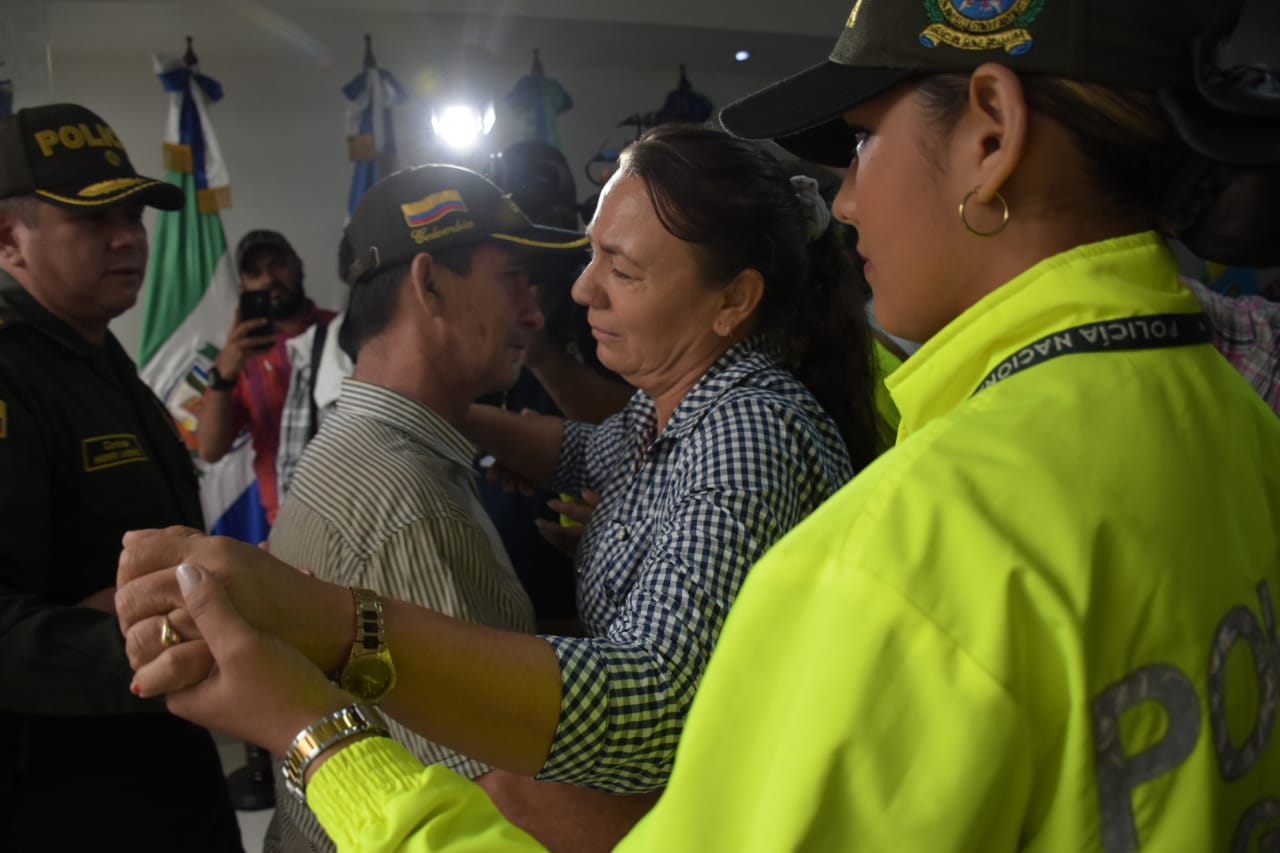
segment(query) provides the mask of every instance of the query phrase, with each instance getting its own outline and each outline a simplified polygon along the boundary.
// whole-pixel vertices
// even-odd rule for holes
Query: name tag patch
[[[113,434],[83,439],[83,462],[85,471],[90,472],[127,464],[148,461],[137,436],[130,434]]]

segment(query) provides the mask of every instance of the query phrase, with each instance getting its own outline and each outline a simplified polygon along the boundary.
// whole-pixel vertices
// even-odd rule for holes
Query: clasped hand
[[[142,697],[162,695],[173,714],[282,754],[298,731],[321,717],[355,700],[326,679],[320,666],[331,666],[349,640],[311,627],[335,624],[323,608],[327,602],[349,613],[350,593],[297,571],[262,550],[234,540],[207,536],[186,527],[126,533],[120,560],[115,604],[129,660],[135,671],[133,690]],[[165,647],[161,640],[163,620],[166,616],[183,641]]]

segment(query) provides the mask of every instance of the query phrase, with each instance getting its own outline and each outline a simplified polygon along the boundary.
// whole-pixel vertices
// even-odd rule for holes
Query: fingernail
[[[204,575],[203,571],[194,564],[186,563],[181,563],[177,569],[177,577],[180,588],[184,596],[192,593],[199,584],[203,581]]]
[[[130,690],[135,695],[141,695],[141,689],[139,685],[135,682],[131,683]]]

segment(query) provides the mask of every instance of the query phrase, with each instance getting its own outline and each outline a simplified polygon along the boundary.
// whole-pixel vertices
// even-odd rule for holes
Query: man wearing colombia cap
[[[354,375],[344,380],[333,410],[303,452],[270,538],[270,553],[309,569],[317,578],[353,588],[353,614],[365,612],[380,595],[402,599],[466,621],[506,631],[533,633],[535,612],[477,490],[473,446],[461,431],[471,403],[483,395],[507,391],[518,378],[525,350],[543,322],[530,281],[531,255],[581,257],[588,243],[582,233],[534,225],[509,196],[479,174],[454,165],[427,164],[394,172],[365,193],[346,228],[339,250],[339,274],[352,288],[339,338],[355,360]],[[277,773],[276,808],[263,850],[287,853],[333,850],[334,845],[304,803],[289,794],[284,777]],[[377,703],[394,682],[396,646],[383,642],[381,655],[368,654],[358,640],[338,678],[358,691],[372,672],[380,688],[362,694],[363,701]],[[486,762],[449,750],[389,718],[392,735],[424,763],[440,763],[470,778],[482,778],[492,769]]]
[[[179,187],[136,174],[117,135],[101,117],[75,104],[56,104],[25,109],[0,122],[0,531],[0,770],[0,849],[53,851],[94,849],[240,851],[239,832],[214,744],[206,731],[169,715],[161,703],[140,700],[130,692],[131,673],[114,613],[114,579],[121,535],[133,527],[181,524],[204,526],[191,460],[163,407],[144,384],[107,324],[134,304],[143,282],[148,246],[142,216],[144,206],[175,210],[184,202]],[[145,820],[138,820],[137,804],[153,807]]]

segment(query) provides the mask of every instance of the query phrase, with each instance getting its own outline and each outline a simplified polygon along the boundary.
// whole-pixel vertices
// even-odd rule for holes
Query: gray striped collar
[[[337,411],[382,422],[409,435],[412,439],[433,449],[438,455],[448,458],[464,467],[470,468],[477,454],[476,447],[456,429],[436,413],[420,402],[378,385],[349,378],[343,380],[341,391],[336,404]]]

